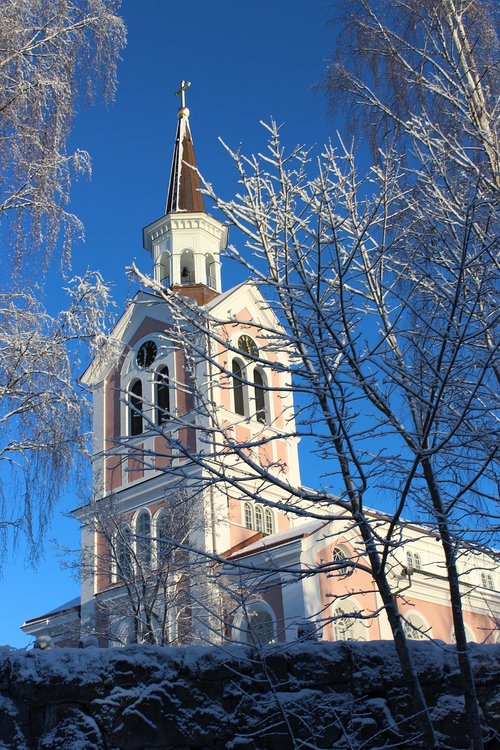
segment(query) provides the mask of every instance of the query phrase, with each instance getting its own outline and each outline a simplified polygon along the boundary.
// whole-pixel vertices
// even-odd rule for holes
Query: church
[[[337,513],[335,521],[312,512],[302,500],[298,439],[294,429],[294,394],[286,366],[295,353],[276,345],[282,325],[252,279],[224,291],[220,264],[228,239],[228,227],[206,212],[185,99],[187,85],[183,81],[165,213],[143,229],[143,244],[150,260],[150,273],[110,333],[108,344],[80,378],[93,396],[93,497],[72,514],[81,525],[82,565],[80,598],[23,623],[22,630],[33,637],[49,636],[55,645],[74,645],[89,635],[103,647],[139,642],[175,645],[234,642],[258,645],[289,642],[303,638],[333,640],[390,640],[391,630],[356,528],[348,514]],[[453,642],[454,632],[442,547],[431,528],[409,523],[401,528],[401,543],[390,553],[389,578],[408,637]],[[477,642],[498,642],[498,572],[492,558],[485,553],[465,562],[462,584],[464,616],[469,640]],[[391,520],[374,510],[368,515],[380,530]]]

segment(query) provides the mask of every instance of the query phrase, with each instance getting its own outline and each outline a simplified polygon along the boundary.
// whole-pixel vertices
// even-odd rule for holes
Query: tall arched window
[[[136,526],[136,548],[137,556],[140,562],[146,565],[151,564],[151,522],[149,513],[146,511],[141,511],[137,519]]]
[[[252,507],[249,502],[244,502],[244,521],[245,527],[249,529],[253,529],[253,518]]]
[[[181,284],[191,283],[195,282],[195,276],[194,255],[192,250],[184,250],[181,255],[180,262],[180,278]]]
[[[158,540],[157,543],[157,553],[160,564],[165,563],[171,555],[172,550],[171,533],[169,518],[166,511],[162,511],[157,521],[156,534]]]
[[[232,380],[234,404],[234,412],[243,416],[245,416],[244,399],[243,369],[238,359],[233,359],[232,364],[232,371],[233,375]]]
[[[214,259],[212,255],[207,254],[205,259],[206,275],[206,283],[210,288],[215,289],[217,285],[216,276],[216,267]]]
[[[255,416],[256,420],[262,423],[266,423],[267,420],[266,409],[265,388],[263,376],[258,368],[254,369],[254,387],[255,409]]]
[[[170,390],[169,369],[165,366],[156,373],[156,421],[158,425],[161,425],[170,419],[170,411],[171,407],[170,400]]]
[[[116,536],[116,576],[117,580],[130,580],[132,573],[132,559],[131,536],[131,529],[127,526],[118,530]]]
[[[261,608],[254,608],[250,607],[247,615],[246,640],[249,645],[262,646],[271,643],[275,640],[275,631],[273,619],[269,612]]]
[[[162,253],[160,260],[159,266],[160,274],[160,283],[164,286],[170,286],[171,281],[170,278],[170,255],[166,253]]]
[[[143,405],[142,394],[142,382],[139,380],[135,380],[130,387],[129,400],[129,431],[131,436],[140,435],[143,431],[143,420],[142,409]]]
[[[274,533],[274,523],[272,511],[268,508],[266,508],[264,513],[265,519],[265,533],[269,535]]]
[[[255,511],[255,529],[260,532],[263,532],[264,528],[263,521],[263,511],[261,506],[257,505],[256,504]]]

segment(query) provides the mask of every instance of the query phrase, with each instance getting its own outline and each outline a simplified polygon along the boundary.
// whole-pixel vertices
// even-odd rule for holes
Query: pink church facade
[[[286,371],[290,353],[269,344],[274,332],[280,329],[279,321],[255,284],[249,281],[222,293],[220,255],[227,241],[227,228],[205,211],[197,175],[187,107],[182,106],[179,117],[166,213],[143,230],[144,246],[151,256],[156,288],[138,292],[110,334],[110,355],[92,363],[81,379],[94,393],[93,453],[94,501],[112,497],[119,515],[143,550],[146,536],[151,555],[161,544],[160,526],[166,497],[180,490],[197,494],[202,521],[189,543],[202,551],[224,585],[226,596],[218,618],[224,622],[216,637],[246,643],[286,642],[302,638],[375,640],[391,638],[391,631],[355,526],[345,516],[335,520],[309,519],[291,489],[301,487],[298,440],[294,435],[294,396]],[[389,576],[408,637],[453,641],[454,633],[442,548],[433,531],[423,526],[406,524],[388,562]],[[62,644],[96,632],[100,599],[120,598],[124,585],[117,570],[83,576],[80,601],[24,623],[24,631],[34,635],[47,634]],[[492,556],[485,554],[463,557],[462,598],[468,639],[478,642],[498,641],[498,571]],[[82,527],[82,549],[96,559],[106,554],[106,541],[88,521],[90,504],[73,512]],[[127,619],[117,606],[116,622],[108,624],[109,639],[101,638],[101,646],[128,641],[120,622]],[[182,331],[176,310],[188,299]],[[373,510],[372,517],[382,528],[388,519]],[[160,289],[172,289],[171,304],[167,304]],[[197,638],[215,639],[210,627]],[[182,346],[183,335],[191,347]]]

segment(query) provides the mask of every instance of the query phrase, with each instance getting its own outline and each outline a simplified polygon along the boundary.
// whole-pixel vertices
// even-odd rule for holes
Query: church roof
[[[296,526],[284,531],[275,533],[264,537],[227,556],[228,559],[234,559],[247,556],[284,545],[301,538],[309,536],[328,523],[322,520],[314,520]]]
[[[203,196],[200,191],[201,185],[196,163],[194,148],[189,123],[189,110],[185,105],[183,96],[181,106],[178,112],[178,122],[166,206],[166,214],[177,212],[205,212]],[[184,95],[184,90],[181,83],[181,94]]]

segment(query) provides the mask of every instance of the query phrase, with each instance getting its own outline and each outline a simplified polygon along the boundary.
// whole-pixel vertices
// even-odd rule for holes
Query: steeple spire
[[[166,214],[181,212],[205,212],[203,197],[200,191],[201,186],[199,177],[196,168],[196,162],[189,124],[189,110],[186,106],[185,95],[186,89],[190,86],[190,82],[180,81],[180,89],[175,93],[181,97],[181,105],[178,111],[178,122],[166,206]]]
[[[186,90],[191,84],[182,80],[178,94],[181,98],[178,114],[177,130],[165,214],[143,228],[143,245],[152,255],[154,278],[162,286],[175,289],[177,294],[190,297],[202,306],[221,293],[221,270],[220,253],[227,245],[227,227],[205,211],[189,125],[189,111],[185,104]]]

